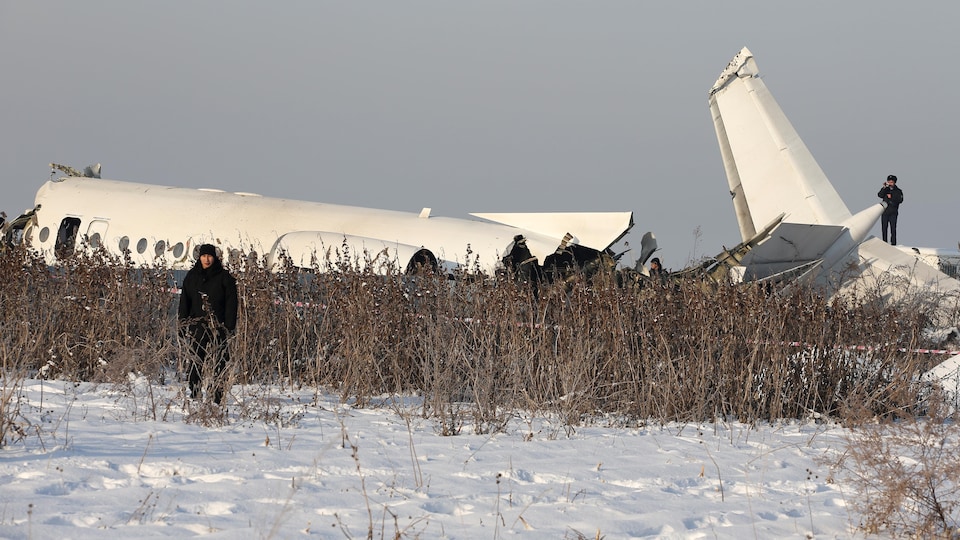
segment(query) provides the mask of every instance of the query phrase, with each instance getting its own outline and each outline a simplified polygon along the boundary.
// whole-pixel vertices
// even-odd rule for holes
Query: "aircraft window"
[[[50,231],[48,227],[43,227],[40,232],[39,234],[39,238],[40,242],[46,242],[49,237]]]
[[[173,253],[175,257],[179,259],[183,254],[185,249],[183,244],[182,242],[178,242],[173,248]]]
[[[138,242],[137,247],[137,252],[142,255],[145,251],[147,247],[147,241],[145,238],[141,238]]]
[[[166,245],[165,241],[161,240],[156,243],[155,248],[155,253],[156,257],[162,257],[166,248]]]
[[[100,247],[101,239],[100,233],[95,233],[91,236],[90,236],[88,241],[91,248],[96,249]]]
[[[67,217],[62,220],[59,228],[55,245],[55,252],[58,258],[64,257],[72,253],[75,246],[76,238],[80,223],[80,218]]]
[[[129,237],[125,236],[123,236],[119,241],[119,246],[118,246],[121,252],[125,252],[128,250],[129,246]]]

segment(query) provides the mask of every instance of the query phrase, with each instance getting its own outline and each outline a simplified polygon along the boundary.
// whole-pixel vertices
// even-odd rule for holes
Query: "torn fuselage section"
[[[18,217],[10,221],[6,221],[6,213],[0,213],[0,235],[2,235],[3,243],[3,247],[10,247],[19,245],[25,241],[25,234],[29,231],[30,225],[36,223],[36,213],[40,208],[40,204],[34,208],[25,212]]]
[[[608,248],[600,250],[573,243],[571,243],[572,235],[565,235],[559,246],[542,260],[532,252],[524,235],[518,233],[507,247],[506,254],[502,259],[503,267],[519,280],[533,284],[570,280],[573,276],[582,275],[588,279],[603,271],[614,272],[619,257]]]

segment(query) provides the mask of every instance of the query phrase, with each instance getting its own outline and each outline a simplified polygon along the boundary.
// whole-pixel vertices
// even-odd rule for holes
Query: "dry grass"
[[[827,301],[813,290],[797,289],[784,296],[753,286],[704,287],[699,282],[679,282],[667,287],[625,288],[601,276],[589,281],[575,276],[563,283],[541,284],[538,291],[505,276],[447,278],[443,276],[365,273],[355,259],[327,259],[322,268],[271,273],[256,264],[232,269],[238,278],[242,314],[233,342],[228,384],[330,387],[362,407],[383,394],[421,394],[424,416],[438,420],[442,433],[457,434],[467,423],[479,432],[498,431],[517,409],[558,416],[573,427],[600,417],[625,422],[695,421],[734,418],[748,422],[819,415],[855,422],[865,418],[911,415],[918,400],[917,374],[928,366],[929,359],[909,351],[924,346],[922,310],[873,302]],[[16,376],[122,383],[131,371],[162,384],[175,381],[189,351],[176,340],[174,276],[171,271],[139,268],[101,254],[79,255],[52,270],[27,251],[7,248],[0,259],[4,273],[0,346],[8,396]],[[849,351],[851,344],[871,345],[871,351]]]

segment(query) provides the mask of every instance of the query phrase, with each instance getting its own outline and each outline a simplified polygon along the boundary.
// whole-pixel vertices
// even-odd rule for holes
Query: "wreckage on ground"
[[[302,268],[315,268],[335,259],[380,271],[393,267],[409,272],[424,268],[450,274],[460,271],[492,273],[506,267],[531,276],[555,276],[577,271],[613,270],[618,257],[610,249],[633,227],[633,212],[553,213],[475,213],[472,220],[437,217],[426,207],[419,214],[265,197],[250,193],[153,185],[101,179],[99,165],[80,171],[61,166],[53,166],[67,175],[47,181],[37,193],[35,208],[8,225],[8,235],[23,238],[53,263],[77,249],[104,249],[115,255],[129,256],[134,263],[184,268],[193,264],[195,248],[202,243],[214,243],[231,262],[244,254],[277,268],[283,260]],[[744,47],[727,66],[709,92],[709,102],[742,242],[703,264],[673,274],[674,278],[694,277],[714,282],[760,282],[792,285],[808,284],[857,297],[867,291],[893,299],[914,295],[932,295],[939,299],[960,295],[960,282],[940,270],[955,271],[960,252],[891,246],[868,234],[884,209],[878,202],[855,214],[848,209],[767,88],[750,51]],[[646,261],[658,247],[652,233],[643,236],[634,283],[646,277]]]
[[[960,252],[890,245],[868,234],[885,208],[879,202],[852,214],[776,102],[764,82],[751,52],[745,47],[731,60],[709,92],[709,102],[732,202],[743,242],[703,265],[685,272],[704,275],[715,281],[754,282],[815,285],[832,294],[842,293],[858,299],[869,293],[891,300],[926,297],[939,306],[940,315],[955,314],[960,282],[941,270],[955,271]],[[956,321],[940,321],[952,325]]]

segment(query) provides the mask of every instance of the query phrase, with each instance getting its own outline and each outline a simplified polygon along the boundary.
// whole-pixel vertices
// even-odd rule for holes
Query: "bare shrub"
[[[52,377],[88,381],[104,380],[111,361],[127,358],[122,351],[163,351],[171,341],[173,328],[169,325],[173,295],[169,290],[170,276],[166,270],[135,269],[128,263],[100,252],[90,254],[78,253],[49,270],[42,259],[19,247],[2,252],[3,265],[11,269],[3,283],[3,307],[0,323],[4,330],[3,350],[12,357],[17,369],[34,376]]]
[[[941,403],[932,405],[928,416],[861,426],[849,432],[847,450],[840,460],[833,465],[835,475],[853,487],[852,507],[860,516],[860,527],[869,534],[886,532],[896,537],[925,538],[957,538],[960,532],[960,430]]]
[[[21,405],[20,392],[22,385],[22,378],[14,377],[5,370],[0,387],[0,448],[22,441],[28,435],[28,431],[25,427],[20,410]]]

